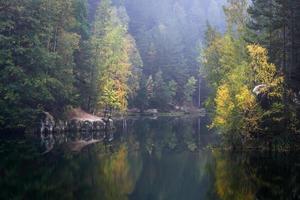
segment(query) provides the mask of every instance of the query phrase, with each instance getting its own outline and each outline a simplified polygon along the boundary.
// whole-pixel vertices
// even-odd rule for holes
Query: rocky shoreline
[[[36,123],[34,132],[40,133],[71,132],[82,132],[99,131],[103,131],[108,130],[113,128],[113,121],[109,116],[107,119],[103,118],[87,113],[82,110],[78,108],[76,109],[72,109],[67,115],[67,116],[66,120],[58,120],[53,117],[50,113],[46,112],[41,113]]]

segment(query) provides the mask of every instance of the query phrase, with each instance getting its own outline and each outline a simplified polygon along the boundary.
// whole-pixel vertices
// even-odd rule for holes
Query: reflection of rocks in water
[[[107,132],[106,134],[105,132],[105,136],[104,139],[108,142],[112,142],[114,138],[114,134],[111,132]]]
[[[72,120],[68,123],[68,130],[71,131],[77,132],[79,130],[80,126],[80,121],[78,121],[74,119]]]
[[[70,149],[75,151],[79,151],[86,146],[90,144],[104,140],[109,143],[113,141],[114,137],[111,132],[113,129],[113,121],[111,118],[105,119],[86,113],[77,109],[68,119],[67,121],[60,121],[62,120],[55,121],[54,117],[50,113],[46,112],[41,113],[37,120],[37,132],[40,136],[41,140],[41,144],[43,148],[43,152],[46,153],[50,152],[55,146],[63,145],[67,143]]]
[[[92,144],[100,142],[102,140],[92,140],[88,141],[82,140],[78,140],[80,141],[76,141],[68,143],[68,145],[67,145],[70,150],[74,152],[79,152],[85,147]]]
[[[44,146],[44,150],[43,154],[46,153],[50,152],[53,148],[55,143],[55,138],[54,140],[53,134],[49,133],[51,134],[45,133],[41,133],[41,144],[43,148]]]
[[[48,133],[53,132],[55,125],[54,117],[47,112],[42,112],[39,117],[40,122],[39,127],[39,132],[42,133]]]
[[[64,132],[66,131],[67,127],[67,123],[60,120],[55,124],[54,130],[53,128],[53,132],[57,133]]]
[[[93,127],[93,123],[90,121],[86,121],[82,122],[82,123],[80,131],[84,132],[88,132],[92,131]]]
[[[105,128],[105,124],[101,121],[97,121],[93,122],[92,126],[92,130],[95,131],[100,130],[104,130]]]
[[[84,132],[81,132],[81,139],[85,141],[88,141],[93,140],[93,132],[86,131],[82,131]]]
[[[103,142],[108,144],[112,142],[114,138],[114,134],[110,131],[106,132],[82,131],[83,132],[79,132],[57,133],[41,133],[40,135],[41,143],[43,154],[47,153],[53,150],[55,146],[56,147],[59,146],[64,145],[69,149],[72,151],[79,151],[88,145],[103,141]]]
[[[103,143],[105,146],[106,151],[111,152],[111,153],[114,152],[113,145],[114,136],[113,132],[107,132],[104,134]]]

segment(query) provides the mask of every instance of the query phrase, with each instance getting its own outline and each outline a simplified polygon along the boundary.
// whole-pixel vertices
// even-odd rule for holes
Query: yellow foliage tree
[[[268,62],[268,54],[267,50],[259,45],[248,45],[247,47],[250,57],[251,61],[250,62],[250,66],[253,71],[254,79],[255,84],[264,84],[268,87],[266,87],[261,91],[263,92],[267,92],[268,96],[271,97],[277,97],[281,98],[283,95],[283,87],[284,77],[278,74],[278,73],[274,64]]]
[[[251,92],[247,87],[246,85],[245,85],[241,87],[239,93],[235,96],[237,101],[237,105],[240,109],[244,111],[248,111],[252,109],[251,108],[255,107],[256,103],[256,102],[255,98]]]
[[[216,111],[212,126],[213,127],[221,128],[224,129],[224,128],[227,129],[228,125],[229,125],[232,112],[234,110],[235,106],[230,94],[230,90],[228,84],[223,84],[218,88],[215,100],[216,107]]]
[[[241,117],[241,125],[240,129],[242,134],[246,135],[250,132],[248,131],[255,132],[256,132],[260,130],[259,124],[261,120],[262,116],[261,110],[259,105],[257,102],[255,97],[245,84],[243,85],[235,96],[237,108],[238,108],[242,116]]]
[[[92,42],[94,45],[94,50],[95,64],[99,70],[97,83],[98,87],[98,97],[97,101],[98,109],[102,109],[108,107],[118,110],[124,111],[127,107],[127,98],[129,91],[128,84],[128,80],[131,75],[132,65],[131,58],[132,50],[134,46],[132,39],[127,32],[127,25],[122,22],[119,17],[116,9],[112,7],[110,0],[105,0],[100,5],[94,28],[94,34],[92,38]]]

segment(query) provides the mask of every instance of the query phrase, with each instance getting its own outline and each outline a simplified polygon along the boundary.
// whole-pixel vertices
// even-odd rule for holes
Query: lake
[[[0,138],[0,199],[6,200],[11,199],[87,199],[114,200],[197,200],[201,199],[216,200],[253,200],[258,199],[279,200],[300,199],[300,155],[295,153],[225,152],[211,148],[220,142],[220,135],[207,130],[208,119],[204,117],[161,117],[159,118],[147,118],[129,119],[115,123],[116,130],[109,133],[71,133],[48,135],[33,135],[21,137],[8,136]]]

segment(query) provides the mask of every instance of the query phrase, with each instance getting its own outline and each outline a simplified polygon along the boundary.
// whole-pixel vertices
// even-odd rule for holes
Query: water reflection
[[[130,119],[126,121],[121,121],[116,125],[120,127],[116,131],[107,134],[87,133],[80,134],[72,133],[57,135],[44,135],[39,138],[24,138],[17,140],[1,140],[0,147],[0,199],[102,199],[106,200],[181,199],[233,200],[238,199],[248,200],[263,199],[300,199],[300,189],[300,159],[298,154],[265,154],[257,152],[247,153],[233,153],[209,150],[204,147],[217,141],[217,136],[207,132],[205,118],[199,123],[198,118],[162,118],[157,120],[151,119]],[[91,142],[97,140],[101,142],[91,144],[75,152],[69,151],[68,144],[79,141]],[[41,143],[44,148],[52,149],[47,154],[41,154]]]
[[[290,153],[288,154],[280,153],[274,154],[261,153],[257,152],[233,154],[217,152],[214,153],[216,164],[215,175],[216,173],[216,191],[221,199],[247,199],[283,199],[287,200],[300,199],[300,163],[299,154],[294,154]]]
[[[51,151],[56,147],[67,146],[74,150],[78,151],[90,144],[102,141],[107,144],[107,145],[113,141],[114,137],[114,133],[110,131],[104,132],[80,131],[82,132],[64,132],[60,133],[44,132],[40,133],[39,137],[40,137],[41,148],[43,151],[42,155],[43,154],[49,153]]]

